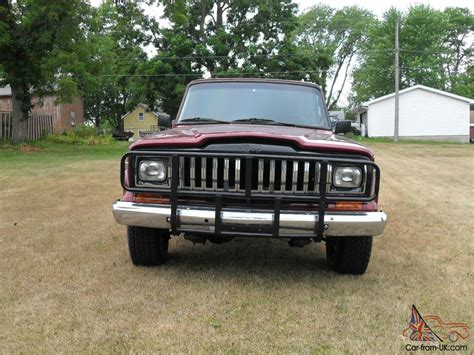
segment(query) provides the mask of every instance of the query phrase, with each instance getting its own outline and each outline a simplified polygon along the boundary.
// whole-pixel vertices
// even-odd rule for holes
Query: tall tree
[[[393,7],[383,14],[383,19],[372,24],[368,30],[368,40],[363,44],[359,60],[359,64],[353,72],[353,81],[352,90],[353,94],[350,95],[350,101],[356,104],[363,102],[372,98],[381,96],[393,92],[394,84],[394,53],[395,25],[398,20],[402,26],[402,13]]]
[[[168,20],[170,25],[157,30],[155,45],[159,54],[152,61],[143,67],[143,74],[162,76],[148,77],[149,89],[160,94],[162,107],[171,114],[175,114],[185,86],[190,81],[203,75],[220,76],[234,76],[238,75],[257,76],[279,76],[320,81],[319,68],[327,62],[299,50],[289,41],[291,33],[296,25],[296,5],[290,0],[262,1],[254,0],[237,1],[225,0],[205,0],[196,2],[185,0],[164,0],[164,19]]]
[[[353,95],[351,100],[356,104],[393,92],[394,88],[394,41],[395,23],[398,18],[400,25],[400,89],[420,84],[470,97],[474,96],[472,81],[473,48],[468,39],[473,35],[474,25],[474,17],[468,9],[454,8],[448,8],[444,11],[437,10],[425,5],[418,5],[410,8],[407,13],[402,13],[393,8],[386,12],[382,20],[372,25],[368,33],[368,39],[362,48],[359,65],[353,73]]]
[[[360,53],[362,43],[366,40],[367,30],[375,20],[374,15],[368,11],[357,6],[348,6],[338,10],[326,5],[320,4],[314,6],[298,17],[299,23],[294,35],[294,39],[298,46],[306,49],[312,53],[326,56],[330,61],[330,66],[323,76],[324,81],[322,84],[326,94],[326,103],[330,109],[336,107],[350,75],[352,64]]]
[[[148,60],[144,48],[152,38],[149,29],[155,23],[144,14],[141,1],[129,2],[118,2],[111,0],[106,0],[96,9],[91,9],[91,16],[86,26],[87,46],[82,48],[87,54],[81,56],[84,66],[80,81],[82,90],[84,94],[84,105],[85,117],[99,127],[105,123],[117,130],[121,129],[121,117],[144,99],[143,94],[143,82],[135,76],[139,67]]]
[[[446,23],[446,31],[443,40],[443,46],[446,50],[445,57],[445,69],[449,82],[449,86],[453,92],[472,98],[474,97],[474,43],[471,38],[474,34],[474,14],[467,8],[446,8],[443,13]]]
[[[37,94],[41,96],[50,91],[56,86],[65,89],[60,91],[66,100],[77,88],[74,80],[69,73],[63,70],[57,58],[62,58],[62,54],[71,51],[76,39],[81,36],[80,27],[85,4],[78,0],[0,0],[0,71],[2,75],[0,82],[2,86],[7,84],[11,85],[13,111],[12,115],[13,141],[24,141],[27,137],[27,127],[26,123],[31,106],[32,95]]]
[[[420,84],[444,90],[448,89],[447,86],[447,79],[443,64],[444,64],[443,55],[444,50],[443,43],[443,38],[446,32],[446,28],[443,13],[428,6],[424,5],[419,5],[410,8],[408,12],[405,16],[400,30],[401,66],[401,83],[402,88]]]

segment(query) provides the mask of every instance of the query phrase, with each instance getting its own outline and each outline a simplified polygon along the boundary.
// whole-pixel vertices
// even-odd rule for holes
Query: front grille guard
[[[319,207],[318,214],[318,223],[315,223],[315,233],[317,240],[321,240],[325,229],[324,216],[327,203],[342,201],[369,202],[377,199],[380,182],[380,170],[374,162],[363,158],[340,158],[308,155],[296,156],[273,154],[260,154],[250,155],[222,152],[170,151],[140,151],[129,151],[121,158],[120,178],[122,187],[127,191],[135,193],[156,193],[170,198],[171,212],[170,224],[173,234],[190,231],[180,228],[177,214],[178,198],[185,197],[215,197],[215,234],[233,234],[232,230],[227,232],[221,222],[221,215],[223,199],[245,198],[249,205],[253,199],[274,201],[274,218],[272,230],[265,233],[278,238],[281,205],[282,201],[318,203]],[[297,195],[273,193],[264,193],[253,191],[251,182],[252,176],[252,158],[267,159],[286,159],[296,161],[320,163],[319,186],[318,193],[313,193],[306,195]],[[219,191],[179,189],[179,157],[239,158],[246,162],[245,176],[246,182],[244,191]],[[352,194],[341,192],[331,192],[327,191],[328,166],[332,166],[336,164],[353,164],[359,166],[364,166],[367,175],[366,180],[367,186],[364,194]],[[169,185],[152,187],[144,186],[135,186],[134,181],[134,162],[136,157],[151,157],[168,158],[171,163],[168,170],[171,174],[171,180]],[[125,173],[127,160],[131,160],[127,170],[129,175],[128,180],[130,184],[126,184]]]

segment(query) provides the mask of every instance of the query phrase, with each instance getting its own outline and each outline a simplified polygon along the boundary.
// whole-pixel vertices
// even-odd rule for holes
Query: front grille
[[[259,199],[272,199],[279,195],[283,201],[314,201],[318,200],[333,201],[356,201],[365,202],[372,201],[377,197],[380,178],[380,171],[375,163],[366,158],[358,157],[345,157],[302,154],[297,156],[261,154],[252,156],[243,156],[237,153],[209,152],[182,151],[132,151],[125,154],[121,161],[121,182],[124,189],[131,192],[158,193],[164,196],[171,196],[173,200],[177,198],[202,197],[237,198],[245,198],[247,205],[251,199],[255,202]],[[168,160],[168,179],[160,183],[140,182],[137,178],[138,163],[143,159],[155,159]],[[338,188],[333,185],[333,170],[341,166],[356,166],[362,169],[362,184],[357,188]]]
[[[185,190],[220,191],[229,192],[245,192],[248,184],[253,193],[306,194],[310,193],[319,194],[320,162],[284,159],[224,157],[204,157],[180,156],[179,161],[179,178],[178,189]],[[253,172],[250,176],[246,175],[248,168]],[[327,180],[330,181],[330,173]]]
[[[171,233],[176,234],[192,231],[181,228],[179,205],[186,206],[188,202],[197,197],[211,203],[215,211],[213,233],[217,235],[228,234],[254,235],[256,233],[267,236],[278,237],[280,230],[280,214],[286,203],[294,204],[301,202],[318,203],[318,209],[314,233],[317,239],[322,240],[325,229],[325,210],[330,202],[347,201],[369,202],[377,198],[381,172],[375,163],[364,157],[329,156],[302,154],[297,156],[265,154],[242,157],[239,153],[211,152],[199,152],[182,150],[174,151],[155,151],[130,151],[121,158],[121,186],[127,191],[135,193],[150,193],[169,197]],[[236,207],[236,202],[240,203],[245,200],[244,207],[255,207],[257,203],[273,201],[269,208],[267,203],[262,209],[273,213],[273,222],[268,230],[248,231],[240,224],[236,226],[227,226],[222,223],[223,208]],[[153,159],[166,160],[168,164],[168,179],[160,183],[137,184],[137,167],[141,159]],[[356,189],[339,189],[332,185],[333,171],[342,166],[359,166],[363,171],[363,179],[360,187]]]

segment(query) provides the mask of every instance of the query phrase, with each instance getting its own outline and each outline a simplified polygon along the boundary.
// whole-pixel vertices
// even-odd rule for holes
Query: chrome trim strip
[[[283,160],[281,163],[281,171],[282,169],[281,176],[281,186],[280,190],[283,194],[285,192],[286,188],[286,178],[287,168],[287,164],[286,160]]]
[[[371,168],[372,170],[372,175],[371,188],[370,193],[373,194],[374,194],[375,187],[375,183],[376,179],[377,171],[374,170],[376,169]]]
[[[324,233],[325,236],[374,236],[382,233],[387,222],[387,215],[383,212],[326,212],[324,221],[327,227]],[[118,201],[113,204],[112,212],[118,224],[158,228],[170,229],[171,206],[167,205],[158,205]],[[317,220],[317,212],[282,211],[280,215],[280,237],[290,237],[295,234],[299,235],[306,234],[310,237],[314,236],[315,224]],[[214,232],[215,209],[207,207],[200,207],[178,206],[177,214],[182,228],[191,229],[197,232]],[[235,234],[239,234],[238,225],[271,227],[273,220],[273,212],[256,210],[243,211],[232,209],[222,209],[221,216],[223,225],[237,226]]]
[[[218,163],[218,158],[212,158],[212,187],[213,191],[216,191],[217,189],[217,181]]]
[[[295,193],[296,193],[297,189],[298,178],[299,162],[297,161],[293,161],[293,168],[292,185],[292,192]]]
[[[315,164],[315,184],[314,189],[317,194],[321,193],[320,192],[319,184],[321,171],[321,164],[317,162]]]
[[[207,162],[207,158],[206,157],[202,157],[201,160],[201,186],[202,190],[205,190],[207,185],[206,178],[207,174],[206,173],[207,171],[206,166]]]
[[[258,185],[257,190],[258,192],[262,192],[263,190],[263,183],[264,163],[263,159],[259,159],[258,162]]]
[[[329,164],[327,166],[327,172],[326,187],[326,191],[327,193],[330,192],[332,181],[332,166],[333,165]],[[318,180],[319,182],[319,179]]]
[[[168,168],[168,173],[166,181],[166,185],[167,187],[171,187],[171,180],[172,166],[171,161],[169,158],[167,162]]]
[[[303,192],[306,193],[308,192],[309,184],[309,172],[310,166],[309,162],[304,162],[304,168],[303,185]]]
[[[223,183],[223,187],[224,191],[228,191],[229,189],[229,158],[224,158],[224,172],[223,177],[224,179]]]
[[[190,185],[191,189],[195,189],[195,157],[190,157]]]
[[[236,158],[235,165],[235,189],[237,192],[240,191],[240,173],[241,175],[240,165],[241,161],[240,158]]]
[[[180,188],[184,188],[184,157],[179,157],[179,186]]]
[[[270,192],[274,192],[275,176],[275,160],[271,160],[270,163],[269,181],[269,190]]]

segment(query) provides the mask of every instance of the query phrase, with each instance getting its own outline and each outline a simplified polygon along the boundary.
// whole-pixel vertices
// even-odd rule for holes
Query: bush
[[[87,137],[98,136],[97,131],[95,127],[85,126],[79,126],[68,133],[73,133],[73,135],[80,137]]]
[[[70,131],[64,132],[61,134],[51,134],[46,136],[44,140],[46,142],[57,144],[86,145],[96,145],[109,144],[114,142],[114,141],[111,135],[99,135],[95,127],[82,126]]]

